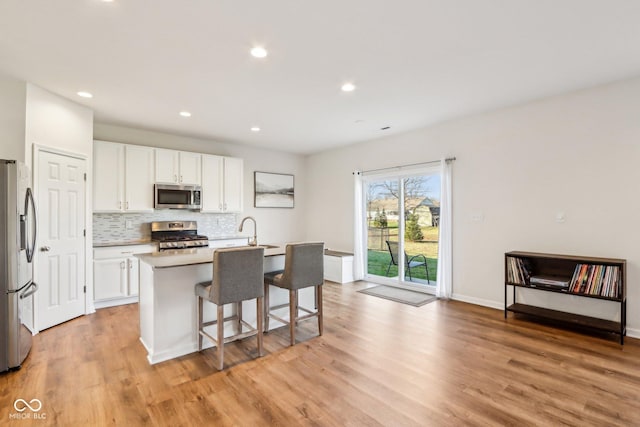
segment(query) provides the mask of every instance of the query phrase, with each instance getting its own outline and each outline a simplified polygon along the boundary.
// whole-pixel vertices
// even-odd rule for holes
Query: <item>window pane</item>
[[[439,175],[421,175],[403,178],[404,198],[404,235],[405,269],[404,280],[413,284],[421,285],[434,284],[436,277],[437,259],[438,251],[440,195],[440,182]]]
[[[372,275],[388,277],[397,276],[397,262],[391,258],[388,248],[387,241],[398,241],[399,181],[395,179],[371,181],[365,184],[366,200],[367,246],[368,252],[367,273]]]

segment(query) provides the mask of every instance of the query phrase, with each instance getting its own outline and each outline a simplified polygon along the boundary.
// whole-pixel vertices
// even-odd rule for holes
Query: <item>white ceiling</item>
[[[0,0],[0,70],[94,109],[96,122],[137,127],[298,153],[312,153],[333,147],[415,129],[444,120],[527,101],[640,74],[640,0],[272,0],[115,0],[112,4],[98,0]],[[249,49],[256,44],[269,49],[269,57],[259,60],[249,56]],[[349,80],[358,87],[353,93],[341,93],[340,86]],[[95,95],[86,101],[75,94],[82,89]],[[190,119],[178,116],[181,109],[192,112]],[[262,132],[251,133],[251,126],[261,126]]]

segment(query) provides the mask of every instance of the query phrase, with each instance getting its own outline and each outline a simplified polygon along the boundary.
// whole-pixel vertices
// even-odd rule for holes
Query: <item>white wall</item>
[[[33,144],[44,146],[72,153],[86,156],[88,160],[87,164],[90,165],[92,156],[93,114],[92,110],[76,103],[47,91],[32,84],[27,84],[27,101],[25,158],[28,165],[32,163]]]
[[[26,83],[12,78],[0,73],[0,159],[6,159],[24,161],[25,120],[26,108]]]
[[[308,239],[323,239],[330,248],[352,250],[353,220],[353,180],[351,172],[355,169],[371,169],[455,156],[453,183],[454,191],[454,293],[456,298],[495,307],[503,307],[504,252],[514,250],[624,258],[628,260],[628,323],[631,335],[640,336],[640,263],[638,216],[640,212],[640,77],[510,108],[448,122],[417,131],[316,154],[308,159],[308,192],[314,195],[308,202]],[[611,318],[616,317],[617,307],[611,303],[531,291],[525,299],[559,309],[572,305],[575,311]],[[556,215],[561,212],[567,217],[564,223],[556,222]],[[477,222],[472,219],[477,214],[482,214],[485,220]]]
[[[308,192],[306,191],[305,160],[302,156],[268,150],[262,150],[236,144],[219,142],[111,125],[96,123],[94,127],[94,139],[149,146],[243,158],[244,162],[244,212],[238,216],[238,222],[243,216],[250,215],[255,217],[258,225],[258,238],[260,243],[272,243],[298,241],[304,237],[304,207],[308,199]],[[292,174],[295,176],[295,209],[254,208],[254,171],[261,171]],[[252,225],[247,225],[243,234],[249,235],[253,233]]]

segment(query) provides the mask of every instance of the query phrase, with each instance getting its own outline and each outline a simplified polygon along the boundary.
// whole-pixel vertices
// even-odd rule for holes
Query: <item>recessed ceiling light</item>
[[[187,111],[182,111],[178,114],[180,114],[180,116],[185,117],[191,117],[191,113]]]
[[[356,87],[355,86],[353,83],[346,83],[342,85],[341,90],[345,92],[349,92],[354,91]]]
[[[251,131],[254,132],[260,132],[261,128],[256,126],[252,127],[251,126]]]
[[[259,46],[252,48],[250,52],[252,56],[258,58],[262,58],[266,57],[268,53],[266,49],[262,47],[257,47]]]
[[[77,95],[84,98],[91,98],[94,96],[90,93],[85,91],[81,91],[77,92]]]

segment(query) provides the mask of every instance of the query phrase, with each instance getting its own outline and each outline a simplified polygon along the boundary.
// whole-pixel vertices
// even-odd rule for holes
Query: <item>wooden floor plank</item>
[[[110,307],[36,334],[33,347],[21,370],[0,375],[0,424],[27,426],[32,425],[212,425],[393,426],[528,425],[623,426],[640,425],[640,341],[628,337],[624,346],[619,346],[615,337],[594,336],[555,327],[512,315],[505,320],[501,311],[454,301],[436,301],[418,308],[355,292],[369,285],[364,282],[342,285],[326,282],[324,293],[325,328],[323,337],[318,337],[316,321],[301,322],[297,331],[297,345],[288,347],[288,330],[283,327],[264,336],[265,356],[257,359],[255,337],[225,346],[225,372],[216,371],[214,348],[155,365],[148,365],[144,348],[139,341],[137,305]],[[12,419],[14,401],[40,399],[45,419]]]

